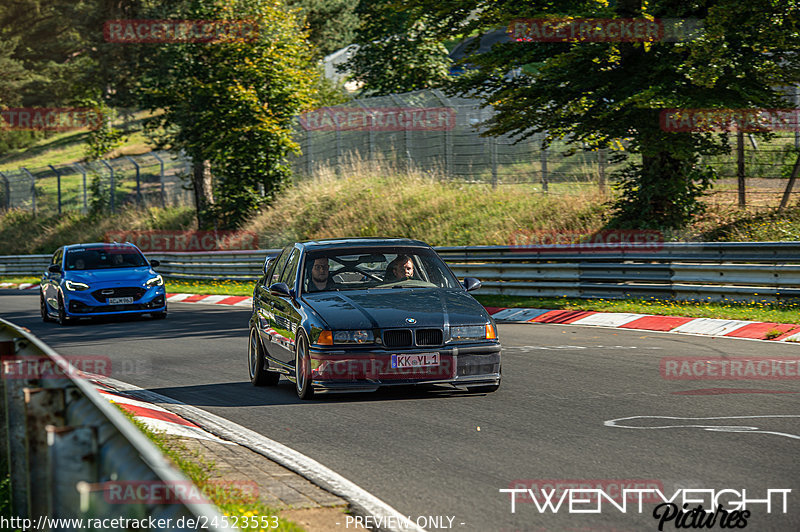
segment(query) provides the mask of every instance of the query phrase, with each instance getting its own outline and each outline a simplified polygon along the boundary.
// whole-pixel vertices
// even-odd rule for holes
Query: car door
[[[275,324],[274,328],[277,333],[276,337],[276,358],[288,364],[292,363],[294,356],[295,335],[299,321],[298,303],[295,297],[271,295],[272,311]],[[301,250],[296,248],[292,250],[278,282],[284,283],[290,288],[292,295],[296,294],[296,280]]]
[[[273,284],[279,281],[294,246],[287,246],[273,262],[268,271],[268,274],[258,288],[255,296],[258,300],[263,320],[259,321],[265,324],[262,337],[268,340],[266,347],[268,354],[273,358],[277,360],[282,360],[281,348],[278,344],[279,334],[276,328],[278,325],[275,318],[274,311],[274,303],[275,297],[269,293],[269,287]]]
[[[61,269],[62,273],[52,273],[47,270],[44,273],[44,280],[43,291],[45,299],[51,310],[57,309],[57,302],[59,286],[63,273],[63,248],[57,249],[52,258],[50,265],[58,265]]]

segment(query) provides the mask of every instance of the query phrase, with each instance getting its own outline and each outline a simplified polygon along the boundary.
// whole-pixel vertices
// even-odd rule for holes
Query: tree
[[[357,0],[288,0],[287,3],[290,7],[302,9],[309,31],[309,41],[316,47],[317,55],[323,57],[352,43],[359,23],[359,19],[356,13]]]
[[[438,3],[411,0],[409,8],[438,19],[465,35],[504,26],[514,19],[544,17],[703,19],[704,35],[685,42],[511,42],[495,45],[490,52],[467,57],[470,69],[454,83],[453,93],[479,95],[497,111],[488,133],[526,138],[538,132],[547,132],[549,140],[566,135],[572,143],[586,143],[593,148],[613,146],[619,138],[628,140],[627,152],[617,152],[612,161],[627,160],[627,166],[617,176],[621,197],[613,205],[615,216],[612,226],[680,228],[702,209],[699,198],[712,182],[713,172],[699,164],[699,156],[726,149],[726,135],[711,133],[675,133],[662,130],[658,121],[662,108],[776,108],[787,107],[779,88],[800,81],[798,6],[792,0],[651,0],[523,2],[516,0],[466,0]]]
[[[252,214],[253,210],[273,197],[290,176],[287,154],[299,148],[293,138],[291,123],[295,116],[309,108],[312,101],[315,71],[311,62],[311,49],[301,28],[301,20],[275,0],[237,0],[223,3],[210,0],[191,0],[169,18],[197,20],[250,20],[259,28],[255,39],[227,38],[212,42],[188,42],[150,46],[154,48],[146,58],[143,99],[145,107],[162,113],[150,120],[149,128],[164,131],[160,142],[185,151],[194,161],[194,170],[191,177],[197,201],[199,227],[235,227]],[[212,189],[211,174],[217,179]]]
[[[407,7],[402,11],[390,0],[361,0],[357,10],[361,23],[356,33],[355,43],[360,46],[350,60],[340,67],[342,71],[349,71],[353,80],[364,83],[364,93],[372,95],[383,95],[441,86],[448,78],[450,62],[447,50],[442,42],[447,29],[433,17],[413,8]]]

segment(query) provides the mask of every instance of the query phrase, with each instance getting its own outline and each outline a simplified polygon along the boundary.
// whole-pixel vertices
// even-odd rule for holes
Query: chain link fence
[[[0,170],[0,205],[6,209],[19,208],[43,214],[60,214],[66,210],[86,212],[93,208],[103,208],[114,212],[125,204],[136,204],[142,206],[169,206],[193,204],[192,192],[186,188],[183,177],[189,175],[192,162],[185,155],[162,151],[138,155],[81,163],[49,165],[45,167],[29,168],[23,167],[13,170]]]

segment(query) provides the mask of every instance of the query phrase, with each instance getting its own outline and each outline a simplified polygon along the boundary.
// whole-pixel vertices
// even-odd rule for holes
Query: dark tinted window
[[[95,247],[77,248],[69,249],[66,254],[65,269],[70,271],[125,268],[142,267],[148,264],[143,255],[135,248],[128,246],[93,246]]]
[[[286,283],[290,288],[293,288],[296,277],[297,267],[298,267],[300,251],[295,248],[292,253],[283,273],[280,278],[280,282]]]
[[[281,274],[289,257],[292,247],[286,247],[282,252],[276,260],[269,279],[268,280],[269,285],[279,282]]]
[[[61,263],[62,256],[63,252],[63,248],[59,248],[54,254],[52,260],[52,264],[56,264],[60,265]]]

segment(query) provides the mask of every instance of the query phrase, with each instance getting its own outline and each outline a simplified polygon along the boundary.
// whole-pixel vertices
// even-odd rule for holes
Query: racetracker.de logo
[[[56,363],[53,359],[43,356],[6,356],[0,357],[0,363],[2,363],[2,379],[23,379],[27,380],[48,379],[82,378],[87,374],[110,377],[112,369],[112,363],[110,358],[106,356],[84,355],[68,355],[62,357],[70,366],[63,366]]]
[[[105,241],[110,242],[129,242],[134,244],[143,252],[161,251],[210,251],[233,250],[249,250],[258,249],[258,237],[256,233],[245,231],[110,231],[105,234]]]
[[[339,380],[346,381],[372,379],[389,380],[450,379],[454,377],[454,366],[452,356],[438,353],[426,353],[424,354],[399,354],[384,358],[357,357],[343,356],[327,356],[323,359],[312,358],[312,378],[320,380]]]
[[[340,108],[322,108],[301,114],[299,118],[301,126],[308,131],[441,131],[453,130],[456,123],[456,110],[444,107],[420,108],[386,107],[362,108]]]
[[[660,362],[660,372],[663,379],[670,380],[800,380],[800,358],[778,358],[762,357],[743,359],[734,359],[726,357],[663,357]]]
[[[104,38],[107,42],[118,43],[208,43],[230,41],[253,41],[257,39],[259,30],[257,23],[246,20],[176,20],[166,19],[160,20],[131,19],[127,20],[108,20],[103,27]]]
[[[97,109],[81,107],[32,108],[11,108],[0,110],[0,130],[54,131],[59,132],[86,128],[93,129],[99,126],[103,119],[102,114]]]
[[[693,39],[701,34],[703,23],[697,19],[574,18],[562,17],[542,17],[540,18],[516,19],[511,21],[508,28],[508,33],[511,40],[517,42],[660,42],[679,42]]]
[[[669,108],[661,111],[659,119],[661,130],[668,132],[735,132],[800,131],[800,109],[707,109]]]
[[[201,489],[191,482],[187,481],[109,481],[93,486],[93,490],[101,490],[105,501],[110,504],[208,504],[208,500]],[[258,499],[258,485],[253,481],[246,480],[242,481],[211,480],[206,483],[208,489],[231,496],[241,497],[251,500]]]
[[[664,241],[663,235],[660,231],[652,230],[603,230],[590,234],[585,232],[554,230],[520,230],[512,233],[509,244],[515,251],[524,252],[555,253],[607,253],[625,251],[652,252],[662,250]]]

